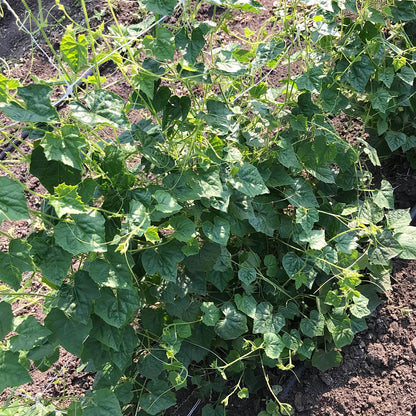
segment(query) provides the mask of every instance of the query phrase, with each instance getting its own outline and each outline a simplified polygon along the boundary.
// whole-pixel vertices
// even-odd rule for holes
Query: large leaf
[[[168,408],[176,404],[176,397],[174,393],[170,391],[172,387],[167,382],[160,380],[152,380],[146,387],[150,394],[143,394],[140,399],[139,403],[142,409],[147,413],[151,415],[157,415]]]
[[[312,358],[312,365],[317,368],[321,371],[325,371],[331,368],[339,366],[341,362],[342,358],[340,351],[329,351],[327,352],[323,350],[316,350]]]
[[[68,63],[71,68],[75,73],[86,67],[88,63],[88,42],[84,34],[78,35],[78,40],[76,37],[75,31],[73,30],[72,25],[69,25],[66,30],[65,34],[62,38],[60,45],[60,49],[62,53],[64,61]]]
[[[187,242],[192,239],[195,235],[196,227],[193,221],[186,217],[181,215],[174,216],[170,220],[170,224],[175,230],[172,236],[178,240],[178,241]]]
[[[7,254],[0,250],[0,280],[11,287],[16,290],[19,288],[22,278],[22,273],[33,270],[33,264],[30,255],[30,246],[20,239],[14,239],[10,241],[9,247],[9,251]]]
[[[394,234],[395,239],[399,243],[401,251],[398,256],[403,259],[416,259],[416,227],[410,226],[406,226],[408,227],[403,227],[399,229],[397,233]]]
[[[247,319],[245,315],[239,312],[231,302],[226,302],[221,309],[221,310],[225,318],[218,321],[215,327],[215,331],[218,336],[226,340],[234,339],[238,337],[248,331],[247,323]]]
[[[177,265],[184,257],[184,255],[180,249],[180,245],[172,244],[164,245],[158,247],[145,250],[142,256],[142,264],[147,274],[155,274],[159,273],[163,278],[169,281],[176,281],[177,275]]]
[[[172,14],[177,2],[176,0],[144,0],[143,3],[148,11],[151,12],[162,15],[163,16]]]
[[[85,98],[85,106],[79,103],[71,103],[70,106],[72,112],[72,116],[79,121],[93,127],[100,124],[103,124],[122,129],[126,129],[129,128],[129,122],[124,112],[125,101],[117,95],[109,91],[100,89],[102,90],[94,90],[87,94]]]
[[[36,318],[32,316],[26,316],[22,318],[16,318],[16,322],[17,326],[14,331],[19,334],[10,338],[10,347],[11,351],[29,350],[40,343],[44,338],[51,334],[51,331],[40,324]]]
[[[276,59],[285,48],[285,43],[281,40],[274,39],[268,42],[261,42],[258,48],[257,47],[256,55],[251,64],[251,73],[254,74],[259,69],[263,66]]]
[[[146,48],[150,49],[153,56],[159,61],[163,62],[167,60],[172,60],[174,56],[175,48],[174,37],[172,31],[162,26],[157,26],[155,36],[154,38],[149,35],[145,37],[143,43]]]
[[[7,387],[12,387],[19,386],[29,382],[33,382],[28,372],[19,362],[19,354],[10,351],[6,351],[0,350],[0,394]]]
[[[278,359],[284,348],[285,347],[283,342],[280,336],[274,333],[265,333],[264,336],[264,344],[265,352],[268,357],[272,359]]]
[[[270,193],[264,182],[257,168],[249,163],[245,162],[244,161],[243,165],[237,165],[232,169],[237,171],[234,174],[234,172],[228,177],[228,181],[233,188],[248,196],[253,197],[263,194]]]
[[[99,292],[97,286],[91,279],[85,270],[80,270],[74,274],[73,284],[64,284],[60,289],[53,305],[64,312],[66,316],[70,316],[75,320],[87,325],[89,320],[92,309],[93,301],[99,297]]]
[[[348,68],[347,66],[346,72],[342,75],[341,80],[345,81],[350,84],[350,86],[360,93],[364,93],[366,85],[369,80],[371,75],[375,72],[375,66],[367,55],[362,55],[361,58],[352,63]]]
[[[12,309],[10,304],[4,301],[3,301],[1,302],[0,303],[0,317],[1,315],[0,324],[0,342],[13,328],[13,314]]]
[[[98,252],[105,252],[107,249],[105,242],[104,218],[98,211],[93,211],[87,214],[74,214],[72,217],[73,221],[69,222],[60,222],[55,228],[55,239],[57,244],[67,251],[74,255],[82,253],[87,253],[91,251]]]
[[[49,204],[54,208],[56,213],[60,218],[67,214],[79,214],[87,211],[87,209],[84,205],[80,197],[77,192],[77,186],[68,185],[64,184],[59,184],[55,189],[54,195],[49,198]]]
[[[86,324],[66,316],[60,309],[53,308],[45,318],[45,326],[53,333],[49,338],[53,341],[60,343],[66,350],[78,356],[81,352],[83,343],[89,333],[92,326],[91,321]]]
[[[146,230],[150,227],[151,223],[150,216],[145,206],[141,202],[133,199],[130,203],[129,211],[126,217],[126,223],[128,226],[128,232],[138,236],[142,236]]]
[[[108,248],[108,249],[104,259],[97,259],[92,262],[89,267],[89,273],[91,277],[98,286],[103,286],[120,289],[126,289],[132,287],[133,274],[132,269],[134,262],[130,255],[125,256],[114,251],[114,247]]]
[[[119,402],[114,392],[106,388],[93,391],[92,397],[89,397],[87,401],[88,404],[81,414],[84,416],[122,416],[122,414]]]
[[[214,218],[214,224],[210,221],[205,221],[202,225],[202,229],[206,236],[212,241],[221,245],[227,245],[228,240],[230,236],[230,225],[228,221],[220,217],[216,216]]]
[[[268,302],[262,302],[257,305],[254,318],[253,333],[273,333],[277,334],[284,327],[285,323],[285,318],[279,313],[273,313],[273,306]]]
[[[7,102],[0,102],[0,110],[8,117],[16,121],[29,122],[59,122],[59,116],[55,108],[51,105],[50,98],[52,90],[50,86],[31,84],[30,85],[18,88],[18,95],[24,99],[25,107],[15,102],[5,103]]]
[[[32,234],[28,240],[31,246],[30,252],[36,265],[40,267],[43,277],[49,282],[59,287],[66,276],[72,262],[72,255],[55,244],[55,242],[53,238],[41,232],[40,233]]]
[[[81,180],[82,174],[80,170],[71,167],[61,162],[53,160],[48,160],[45,155],[44,150],[41,146],[36,146],[32,152],[30,158],[30,173],[39,179],[42,184],[50,193],[54,193],[54,187],[64,183],[68,185],[77,185]]]
[[[87,143],[79,131],[78,127],[69,125],[63,125],[58,134],[47,132],[41,143],[47,160],[53,160],[61,162],[66,165],[79,170],[83,169],[80,149]]]
[[[217,323],[220,318],[220,311],[215,305],[213,302],[203,302],[200,308],[203,313],[204,313],[202,321],[205,325],[209,326],[213,326]]]
[[[321,314],[316,310],[312,310],[310,314],[310,318],[302,318],[300,325],[300,330],[307,336],[313,338],[317,336],[323,336],[324,330],[325,320],[322,314]]]
[[[3,175],[0,179],[0,225],[3,220],[20,220],[29,218],[29,213],[23,187],[17,182]]]
[[[319,205],[313,192],[311,185],[305,180],[301,178],[296,178],[290,187],[286,192],[286,196],[288,199],[288,201],[296,207],[310,208],[314,207],[318,207]]]
[[[135,289],[117,289],[116,294],[109,288],[102,288],[100,294],[101,294],[100,298],[95,301],[94,312],[108,324],[119,328],[130,321],[132,315],[139,307],[137,292]]]

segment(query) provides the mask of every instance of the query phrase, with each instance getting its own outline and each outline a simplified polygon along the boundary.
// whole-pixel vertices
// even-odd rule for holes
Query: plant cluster
[[[332,121],[342,112],[361,119],[384,137],[391,150],[413,148],[414,32],[416,13],[415,2],[399,1],[380,10],[350,1],[309,0],[289,5],[278,4],[275,15],[256,32],[233,33],[229,20],[234,9],[257,13],[262,7],[255,1],[213,1],[227,11],[201,23],[197,18],[201,3],[185,4],[176,9],[176,2],[145,0],[142,4],[157,16],[132,26],[113,25],[105,35],[103,27],[85,32],[75,25],[67,28],[57,57],[69,84],[91,64],[96,71],[69,102],[69,112],[60,115],[49,99],[57,82],[48,80],[22,86],[18,80],[0,76],[0,110],[9,118],[22,124],[29,134],[29,170],[45,188],[40,212],[28,209],[24,191],[33,192],[15,178],[10,167],[14,161],[0,163],[4,176],[0,177],[0,221],[33,218],[34,230],[24,240],[10,237],[9,252],[0,252],[1,277],[0,331],[0,391],[32,381],[28,370],[32,364],[44,372],[59,358],[59,345],[76,356],[96,375],[93,390],[65,410],[70,415],[159,415],[176,403],[175,391],[189,387],[211,402],[202,409],[203,416],[224,415],[231,395],[244,400],[266,384],[272,397],[262,415],[294,414],[290,406],[278,401],[279,386],[270,381],[272,369],[291,370],[297,361],[305,361],[323,371],[341,363],[341,349],[352,342],[354,335],[366,328],[365,318],[378,306],[378,294],[389,288],[392,258],[416,259],[415,228],[410,226],[409,210],[395,210],[392,186],[385,180],[377,190],[363,160],[379,165],[376,149],[362,138],[349,142],[340,137]],[[13,302],[31,294],[24,291],[37,276],[51,289],[43,303],[45,317],[42,323],[32,316],[13,317]],[[127,101],[113,93],[99,74],[99,64],[110,59],[132,87]],[[177,17],[156,25],[136,42],[136,37],[160,16],[173,14]],[[287,76],[271,86],[269,79],[276,67],[287,69]],[[291,66],[296,60],[304,66],[303,74],[291,77]],[[218,43],[218,33],[225,33],[231,42]],[[132,124],[131,114],[141,117]],[[53,414],[47,406],[42,414]]]

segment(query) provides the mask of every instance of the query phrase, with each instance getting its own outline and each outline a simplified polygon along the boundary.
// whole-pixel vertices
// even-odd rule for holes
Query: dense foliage
[[[40,213],[28,209],[24,191],[33,192],[13,176],[8,161],[0,163],[0,221],[33,218],[33,231],[26,239],[11,239],[8,253],[0,252],[1,277],[0,330],[0,391],[29,382],[31,363],[44,372],[59,358],[59,345],[80,358],[88,371],[96,373],[93,391],[67,409],[68,415],[159,415],[176,403],[175,391],[191,386],[211,402],[201,411],[204,416],[223,415],[231,394],[244,399],[266,384],[272,397],[262,415],[292,414],[292,408],[278,401],[279,386],[269,383],[271,369],[291,370],[297,360],[305,361],[323,371],[340,363],[342,346],[350,344],[355,334],[366,328],[365,319],[378,305],[378,293],[389,288],[392,258],[416,259],[416,233],[407,210],[394,210],[393,189],[385,180],[377,190],[365,163],[380,164],[375,147],[382,138],[392,151],[415,149],[414,122],[415,37],[416,9],[414,1],[399,1],[383,8],[347,1],[313,0],[277,7],[275,16],[255,33],[247,29],[244,38],[234,33],[228,24],[233,8],[255,13],[262,7],[256,1],[212,2],[227,10],[202,23],[197,18],[201,3],[176,6],[175,1],[148,1],[143,2],[151,13],[177,16],[145,33],[136,45],[135,39],[156,17],[130,27],[112,26],[106,36],[103,27],[93,31],[70,25],[63,37],[58,58],[70,84],[82,70],[112,60],[132,87],[127,101],[106,88],[104,78],[90,75],[86,87],[70,99],[69,112],[59,113],[49,100],[55,83],[47,80],[23,86],[16,80],[0,76],[0,111],[29,131],[29,171],[46,188]],[[37,276],[51,289],[44,301],[44,322],[31,316],[13,317],[13,303],[31,294],[23,292]],[[361,118],[377,140],[373,146],[361,137],[349,142],[340,137],[332,122],[341,113]],[[275,68],[287,68],[287,76],[271,87],[270,80]],[[291,77],[291,66],[296,61],[305,68],[303,74]],[[55,405],[42,406],[38,414],[52,414]],[[230,42],[218,43],[219,33],[226,33]],[[12,406],[0,414],[17,414]]]

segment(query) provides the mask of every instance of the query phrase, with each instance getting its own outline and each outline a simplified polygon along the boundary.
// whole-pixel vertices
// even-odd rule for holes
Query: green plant
[[[77,73],[111,58],[133,89],[127,102],[106,88],[98,75],[69,102],[70,114],[61,116],[50,103],[51,88],[46,82],[15,88],[14,80],[0,79],[0,111],[24,125],[34,142],[29,159],[31,172],[46,188],[40,212],[28,210],[24,191],[35,193],[13,177],[11,160],[0,165],[8,176],[0,177],[0,220],[22,220],[32,215],[37,226],[26,239],[11,239],[8,253],[0,252],[2,290],[0,338],[16,333],[3,342],[0,352],[0,390],[30,381],[29,365],[49,366],[57,359],[59,344],[78,357],[96,374],[93,391],[69,407],[70,414],[96,415],[113,414],[159,415],[176,402],[174,391],[190,386],[217,406],[205,405],[202,415],[222,415],[232,394],[244,399],[265,385],[272,395],[264,414],[292,414],[294,410],[277,399],[278,386],[269,382],[270,369],[292,370],[295,360],[306,360],[322,371],[340,364],[340,349],[351,342],[356,333],[366,328],[365,319],[378,305],[378,293],[388,288],[392,257],[415,259],[414,229],[407,210],[394,210],[392,187],[384,180],[380,189],[372,188],[371,175],[361,164],[363,153],[379,164],[376,150],[365,141],[349,143],[339,136],[330,120],[342,111],[357,113],[356,91],[363,93],[375,69],[364,56],[341,68],[333,48],[352,36],[334,17],[346,11],[319,1],[326,8],[324,14],[299,2],[279,17],[278,13],[256,33],[234,34],[227,23],[229,12],[202,23],[196,19],[199,4],[186,6],[177,24],[156,25],[135,48],[131,45],[145,25],[125,28],[115,24],[108,39],[100,30],[84,34],[70,26],[62,40],[60,62],[72,82]],[[22,289],[22,274],[39,272],[50,291],[44,300],[45,317],[43,325],[30,315],[14,319],[11,305],[16,299],[31,296]],[[305,73],[292,79],[290,69],[294,50],[304,45],[306,51],[297,55],[305,64]],[[288,67],[283,87],[269,86],[267,77],[277,65]],[[144,1],[148,10],[161,15],[173,13],[175,1],[161,2]],[[255,1],[214,3],[255,12],[260,7]],[[220,30],[238,38],[239,43],[218,44],[217,37]],[[132,125],[128,116],[139,113],[142,119]],[[344,2],[360,16],[364,13]],[[109,52],[113,42],[117,43],[117,50]]]

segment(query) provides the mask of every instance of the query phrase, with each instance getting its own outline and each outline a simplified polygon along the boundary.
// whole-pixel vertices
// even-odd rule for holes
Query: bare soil
[[[385,300],[368,322],[368,330],[358,334],[352,345],[343,349],[343,361],[339,367],[323,373],[311,368],[305,369],[299,381],[284,399],[295,407],[297,416],[378,416],[387,415],[416,416],[416,261],[396,261],[394,265],[392,291],[386,294]],[[0,57],[5,58],[10,66],[0,66],[17,77],[24,78],[30,73],[46,79],[57,75],[42,54],[33,51],[31,38],[16,27],[15,18],[3,4],[4,16],[0,21]],[[24,387],[24,394],[34,397],[40,393],[45,397],[80,396],[92,387],[92,375],[78,371],[79,361],[62,349],[60,357],[51,369],[43,373],[38,370],[31,372],[34,382]],[[390,181],[395,189],[397,208],[412,208],[416,202],[416,173],[403,158],[391,159],[380,168],[373,170],[377,182],[383,177]],[[260,15],[237,13],[234,20],[230,25],[233,31],[243,34],[246,26],[256,31],[273,12],[273,0],[264,0],[265,11]],[[226,413],[231,416],[252,416],[264,409],[266,396],[262,392],[245,400],[231,400]],[[46,28],[56,48],[67,20],[60,21],[62,14],[55,6],[55,0],[43,0],[44,9],[53,11],[47,16],[51,26]],[[337,128],[346,140],[354,140],[364,134],[358,119],[351,125],[341,116],[336,120]],[[178,405],[166,414],[186,416],[198,398],[189,390],[179,394]],[[117,16],[123,23],[136,22],[137,2],[119,0],[117,4]],[[42,188],[36,180],[28,174],[26,163],[11,167],[13,174],[27,183],[32,190],[42,193]],[[21,221],[16,224],[3,223],[2,230],[10,230],[15,238],[25,238],[33,224],[29,221]],[[99,14],[106,23],[111,19],[105,10],[106,0],[90,0],[87,4],[90,17]],[[76,0],[61,0],[74,19],[82,24],[85,16]],[[29,305],[17,305],[21,312],[29,313],[42,319],[42,303]],[[9,1],[29,29],[32,23],[24,14],[24,7],[20,0]],[[277,84],[280,79],[287,76],[286,68],[276,68],[273,74]],[[29,199],[30,208],[36,210],[41,206],[38,198],[32,194]],[[209,19],[212,15],[212,6],[206,5],[201,10],[201,15]],[[43,291],[42,284],[36,281],[30,290]],[[37,13],[37,0],[31,0],[26,3]],[[303,71],[299,64],[292,67],[292,75]],[[0,250],[7,250],[7,241],[0,238]],[[118,93],[125,94],[126,85],[118,84]],[[202,402],[194,412],[195,416],[201,415]],[[281,374],[271,372],[270,376],[281,380]],[[0,398],[0,404],[8,397],[4,393]],[[90,21],[98,25],[99,19],[95,18]],[[28,152],[29,148],[22,147],[22,152]],[[41,41],[40,35],[36,33],[37,39]]]

